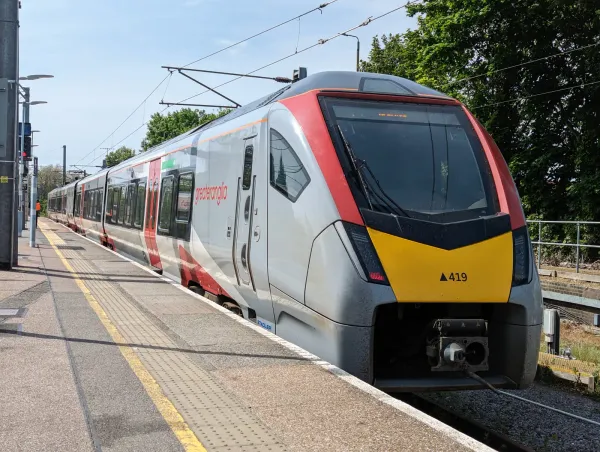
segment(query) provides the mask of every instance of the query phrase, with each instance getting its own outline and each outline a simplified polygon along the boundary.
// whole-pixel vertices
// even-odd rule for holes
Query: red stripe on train
[[[356,203],[353,197],[335,150],[317,98],[317,92],[310,91],[306,93],[285,99],[280,101],[293,115],[301,126],[324,177],[342,220],[361,225],[364,224]]]
[[[223,295],[231,298],[229,295],[216,281],[187,251],[183,246],[179,245],[179,252],[181,260],[180,271],[182,283],[181,283],[184,287],[188,287],[190,282],[193,282],[199,285],[205,290],[216,295]]]

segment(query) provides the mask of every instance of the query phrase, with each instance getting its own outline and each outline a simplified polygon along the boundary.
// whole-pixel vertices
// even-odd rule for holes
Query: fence
[[[575,264],[576,272],[579,273],[580,267],[581,248],[591,248],[600,249],[600,245],[581,243],[581,226],[592,225],[600,226],[600,222],[584,221],[555,221],[533,220],[527,220],[528,224],[537,224],[537,241],[531,241],[532,245],[537,245],[537,265],[539,270],[541,265],[542,255],[542,246],[575,247]],[[576,243],[562,242],[545,242],[542,240],[543,224],[576,225]],[[535,228],[529,228],[530,233]]]

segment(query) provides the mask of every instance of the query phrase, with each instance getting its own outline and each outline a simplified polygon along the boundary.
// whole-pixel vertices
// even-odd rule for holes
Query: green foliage
[[[465,103],[491,133],[509,164],[521,196],[526,215],[537,214],[538,218],[557,220],[600,220],[600,84],[583,87],[579,85],[600,80],[600,45],[553,58],[544,57],[600,42],[600,3],[591,1],[567,2],[563,0],[425,0],[406,9],[418,18],[418,28],[405,33],[374,38],[369,60],[362,62],[362,71],[388,73],[408,78],[456,97]],[[572,233],[557,229],[553,240],[562,240]],[[584,238],[591,243],[600,243],[600,232]],[[576,88],[548,94],[536,95],[572,86]],[[495,70],[510,66],[517,67],[491,74]],[[533,64],[521,64],[541,58]],[[533,96],[516,102],[511,100]]]
[[[230,112],[230,110],[226,109],[219,110],[218,113],[207,113],[203,110],[187,108],[183,108],[180,110],[163,115],[159,113],[153,114],[148,124],[146,136],[141,144],[142,150],[144,152],[153,147],[165,141],[173,138],[191,129],[218,118]]]
[[[41,201],[46,200],[49,192],[58,187],[62,186],[62,167],[56,165],[40,166],[38,172],[37,188],[38,190],[38,197]]]
[[[107,154],[106,161],[106,166],[109,168],[114,166],[134,156],[135,156],[135,150],[123,146]]]
[[[40,204],[41,208],[39,216],[46,217],[47,215],[47,198],[39,198],[40,200]]]

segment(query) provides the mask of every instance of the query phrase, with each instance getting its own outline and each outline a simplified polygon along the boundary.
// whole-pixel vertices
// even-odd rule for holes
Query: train
[[[465,106],[456,99],[405,78],[375,73],[330,71],[299,77],[283,88],[116,165],[48,193],[48,216],[77,232],[156,271],[376,387],[388,392],[484,389],[473,373],[497,387],[520,389],[530,387],[536,373],[543,313],[541,289],[520,198],[507,164],[490,134]]]

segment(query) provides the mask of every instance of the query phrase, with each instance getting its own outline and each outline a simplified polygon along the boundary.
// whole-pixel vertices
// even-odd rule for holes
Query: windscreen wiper
[[[345,149],[350,161],[355,175],[359,181],[364,194],[367,201],[369,205],[371,210],[373,210],[373,205],[370,198],[368,188],[367,190],[367,185],[364,180],[362,174],[357,165],[357,159],[350,145],[346,139],[340,125],[338,123],[337,127],[341,137],[344,144]]]
[[[362,165],[359,169],[364,166],[367,170],[371,176],[377,187],[381,192],[383,199],[381,195],[377,195],[379,199],[384,201],[386,205],[390,206],[390,204],[402,214],[409,218],[412,218],[404,209],[397,204],[395,200],[388,195],[382,187],[365,160],[360,160]]]
[[[353,169],[361,184],[367,200],[372,211],[373,209],[373,205],[370,198],[369,193],[370,192],[378,198],[386,206],[393,211],[395,210],[410,219],[410,215],[393,200],[383,189],[371,170],[366,161],[357,159],[339,124],[337,126],[344,145],[353,167]],[[376,193],[366,181],[362,174],[361,167],[365,167],[373,179],[381,194]],[[360,166],[356,164],[360,161]]]

